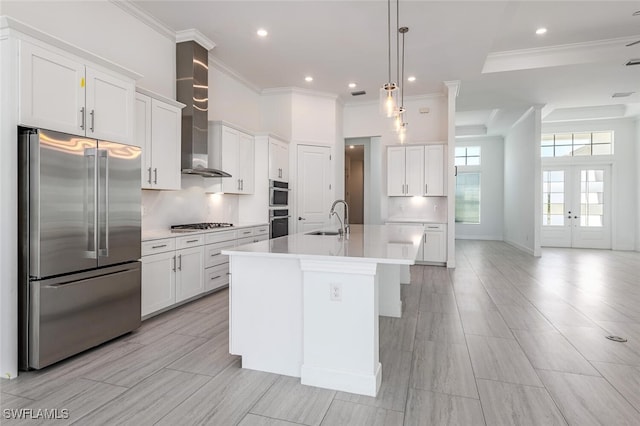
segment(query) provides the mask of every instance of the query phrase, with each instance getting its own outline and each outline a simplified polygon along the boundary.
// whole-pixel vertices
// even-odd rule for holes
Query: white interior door
[[[329,223],[329,213],[331,205],[331,187],[330,147],[321,146],[298,145],[297,156],[297,184],[296,188],[297,210],[297,217],[293,218],[296,224],[296,232],[304,232],[320,228]]]
[[[610,181],[610,166],[595,165],[576,165],[560,167],[544,167],[543,172],[543,199],[542,246],[611,249]]]

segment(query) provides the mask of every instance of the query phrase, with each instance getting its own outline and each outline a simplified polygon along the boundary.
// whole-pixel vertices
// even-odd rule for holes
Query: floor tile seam
[[[204,381],[203,384],[195,389],[188,395],[177,404],[169,411],[155,422],[154,421],[154,425],[159,423],[182,405],[197,392],[212,381],[216,376],[212,377],[200,374],[190,373],[196,375],[208,378],[209,380]],[[182,372],[178,370],[169,369],[165,367],[163,369]],[[228,368],[223,369],[220,373]]]
[[[276,375],[276,377],[270,385],[266,387],[266,389],[260,394],[246,411],[242,417],[242,418],[246,417],[246,415],[250,413],[253,414],[260,415],[262,414],[257,414],[252,411],[255,407],[269,391],[278,382],[279,378],[284,377],[288,377],[286,376]],[[336,392],[332,398],[331,403],[335,397]],[[277,420],[281,420],[283,419],[279,419]],[[331,404],[330,402],[329,407]]]
[[[183,373],[192,374],[201,376],[213,379],[219,375],[230,366],[235,363],[238,359],[233,359],[219,371],[216,374],[212,375],[200,372],[196,372],[184,370],[175,367],[167,366],[163,367],[162,369]]]
[[[0,393],[6,394],[7,395],[24,399],[27,399],[34,402],[40,401],[42,399],[37,399],[26,397],[13,393],[2,390]],[[48,393],[47,395],[49,395]]]
[[[416,357],[417,345],[416,346],[417,328],[417,323],[414,330],[413,343],[413,349],[411,352],[411,359],[409,369],[409,375],[406,386],[405,394],[405,398],[403,421],[403,425],[406,421],[406,413],[408,412],[409,396],[409,392],[411,385],[411,378],[414,374],[414,365]],[[419,287],[419,291],[417,296],[418,300],[418,305],[417,309],[418,311],[418,316],[420,312],[420,302],[422,298],[422,293],[424,289],[425,283],[425,268],[423,265],[422,270],[422,282]]]
[[[412,385],[410,380],[410,389],[426,391],[437,393],[450,396],[464,398],[479,401],[479,397],[479,393],[475,393],[478,397],[474,397],[467,395],[463,395],[458,393],[448,392],[442,390],[438,390],[431,388],[423,387]],[[477,391],[477,385],[475,382],[475,375],[474,377],[474,384]]]
[[[465,331],[464,333],[466,337],[467,335],[471,336],[488,337],[496,338],[499,338],[507,340],[515,340],[515,336],[510,338],[508,337],[499,336],[489,335],[474,333],[470,333]],[[511,329],[508,330],[511,332]]]
[[[474,386],[476,394],[477,395],[481,410],[484,424],[486,425],[487,421],[485,411],[480,400],[480,396],[479,389],[477,383],[475,369],[472,360],[466,335],[464,331],[464,324],[460,312],[456,295],[454,294],[455,301],[458,312],[458,317],[462,327],[466,350],[466,352],[471,370],[474,380]],[[474,269],[475,276],[479,278],[477,273]]]
[[[294,421],[269,416],[262,414],[258,414],[248,411],[236,424],[236,425],[241,423],[244,419],[246,417],[249,415],[257,416],[260,417],[272,420],[281,421],[288,423],[292,425],[301,426],[311,426],[304,423],[292,422]],[[322,422],[323,420],[324,422],[324,416],[323,418]]]

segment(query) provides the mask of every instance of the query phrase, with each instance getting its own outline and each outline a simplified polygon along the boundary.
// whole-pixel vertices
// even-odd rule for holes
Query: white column
[[[301,266],[303,277],[303,363],[301,371],[301,380],[302,384],[372,396],[376,396],[381,383],[382,373],[379,360],[378,293],[378,278],[376,274],[377,264],[368,262],[342,262],[307,260],[301,259]]]

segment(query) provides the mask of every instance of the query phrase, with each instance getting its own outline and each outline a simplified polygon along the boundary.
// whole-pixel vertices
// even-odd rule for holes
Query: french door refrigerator
[[[52,131],[18,127],[19,157],[19,313],[19,360],[21,369],[39,369],[133,330],[140,326],[141,277],[140,260],[141,231],[140,148],[111,142],[70,135]]]

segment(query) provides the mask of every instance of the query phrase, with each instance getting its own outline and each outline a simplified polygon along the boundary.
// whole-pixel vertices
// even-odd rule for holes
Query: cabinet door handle
[[[162,248],[163,247],[167,247],[167,245],[165,244],[160,245],[152,246],[152,249]]]
[[[148,169],[148,183],[151,184],[152,182],[152,170],[150,166]]]
[[[175,273],[176,269],[176,256],[174,255],[172,259],[173,260],[173,264],[172,269]]]
[[[241,190],[244,190],[244,181],[245,180],[241,179]]]
[[[237,179],[238,187],[237,189],[240,190],[240,179]]]
[[[83,130],[85,130],[86,120],[85,107],[82,107],[80,111],[81,113],[81,123],[80,128]]]
[[[95,111],[93,110],[92,109],[90,113],[91,119],[91,126],[90,128],[91,132],[94,132],[95,122]]]
[[[222,277],[220,276],[222,275],[218,275],[218,276],[213,277],[209,280],[213,280],[212,281],[217,279]]]
[[[426,232],[423,236],[424,242],[426,245]]]
[[[197,239],[193,240],[189,240],[185,242],[187,243],[192,243],[200,241]]]
[[[157,184],[157,178],[158,174],[157,172],[157,168],[154,168],[154,184]]]
[[[425,194],[429,193],[428,192],[428,184],[425,184]]]
[[[178,270],[181,270],[182,264],[182,255],[180,255],[182,254],[178,255]]]

